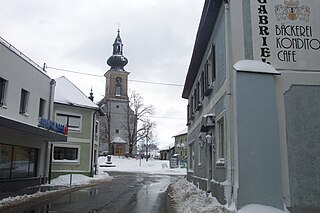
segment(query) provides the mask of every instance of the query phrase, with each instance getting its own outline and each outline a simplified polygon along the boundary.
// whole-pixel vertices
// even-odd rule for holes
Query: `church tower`
[[[118,28],[118,33],[113,45],[113,51],[112,55],[108,58],[107,63],[111,68],[106,72],[104,76],[106,77],[106,84],[105,97],[108,98],[120,99],[124,100],[128,100],[128,78],[129,72],[125,71],[124,67],[128,62],[127,58],[123,56],[123,45],[122,40],[120,36],[120,31]]]
[[[129,151],[129,131],[136,126],[136,120],[133,112],[129,105],[128,88],[128,77],[129,73],[123,68],[128,64],[128,59],[123,54],[123,44],[120,35],[120,31],[118,28],[117,35],[114,41],[112,55],[108,58],[107,63],[111,68],[105,73],[106,80],[105,93],[105,97],[101,100],[99,104],[106,113],[105,116],[100,117],[100,152],[116,155],[126,155]]]

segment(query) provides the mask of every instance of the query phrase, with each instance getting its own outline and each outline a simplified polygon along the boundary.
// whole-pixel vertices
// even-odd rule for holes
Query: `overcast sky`
[[[145,105],[153,104],[156,109],[156,114],[152,119],[156,121],[158,140],[160,148],[174,141],[172,136],[186,128],[186,109],[187,101],[181,98],[182,86],[167,86],[134,82],[134,80],[166,83],[183,85],[190,61],[196,34],[203,6],[205,0],[57,0],[53,1],[35,0],[0,0],[1,4],[0,11],[0,36],[6,40],[41,66],[46,63],[48,67],[54,67],[102,76],[110,68],[105,62],[112,53],[112,45],[117,34],[117,28],[120,23],[121,37],[124,45],[123,52],[130,62],[124,67],[129,73],[129,91],[135,90],[143,96]],[[53,78],[65,76],[88,96],[92,86],[96,102],[104,96],[105,78],[64,72],[47,68],[48,74]]]

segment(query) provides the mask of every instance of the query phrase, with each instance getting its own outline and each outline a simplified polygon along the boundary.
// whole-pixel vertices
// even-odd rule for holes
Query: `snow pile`
[[[10,197],[12,196],[0,200],[0,208],[20,203],[25,202],[31,199],[40,197],[61,191],[61,189],[57,189],[55,190],[54,190],[42,192],[39,191],[33,194],[27,194],[20,196]],[[106,173],[102,174],[95,175],[93,178],[84,175],[78,174],[72,174],[72,183],[72,187],[76,186],[80,186],[87,185],[91,183],[94,183],[98,181],[103,181],[110,180],[113,178]],[[57,186],[66,186],[67,188],[63,187],[66,189],[70,186],[70,177],[71,177],[68,173],[68,175],[62,175],[52,180],[50,184],[44,184],[43,186],[49,187],[52,186],[52,187]]]
[[[0,208],[3,207],[8,206],[26,201],[30,200],[32,198],[37,198],[42,196],[48,192],[38,192],[33,194],[27,195],[26,194],[22,196],[8,197],[1,200],[0,201]]]
[[[182,178],[175,183],[171,185],[171,191],[168,193],[173,200],[175,204],[175,212],[180,213],[207,213],[211,212],[216,213],[273,213],[290,213],[285,207],[285,211],[275,208],[268,206],[253,204],[247,205],[243,207],[238,211],[235,210],[235,208],[228,208],[225,206],[220,204],[216,199],[209,194],[209,195],[204,191],[198,188],[193,184],[189,182],[186,179]]]
[[[106,165],[107,157],[99,157],[99,173],[107,172],[111,171],[134,172],[139,172],[153,174],[157,174],[180,175],[186,175],[186,168],[174,168],[170,169],[169,161],[167,160],[156,160],[152,158],[150,158],[147,162],[145,158],[144,159],[136,158],[138,159],[132,158],[128,158],[120,156],[112,156],[111,158],[112,164],[110,165],[114,167],[105,167]]]
[[[208,197],[207,193],[202,190],[198,189],[195,185],[182,178],[175,183],[171,185],[172,189],[169,194],[175,203],[176,207],[175,211],[178,213],[204,213],[208,212],[225,213],[233,212],[230,211],[219,203],[216,199],[210,195]]]
[[[71,185],[83,185],[88,184],[94,182],[98,180],[110,180],[113,178],[108,175],[110,174],[105,173],[104,174],[100,174],[96,175],[92,178],[81,174],[75,174],[69,175],[71,174],[63,175],[62,175],[52,180],[50,184],[46,184],[46,186],[50,185],[55,186],[61,186],[70,185],[70,178],[72,178],[71,183]]]

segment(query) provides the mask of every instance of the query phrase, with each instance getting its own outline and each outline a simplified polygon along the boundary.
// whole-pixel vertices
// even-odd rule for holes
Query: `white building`
[[[9,191],[32,185],[37,185],[41,182],[45,182],[48,176],[49,155],[48,148],[48,141],[66,141],[67,137],[63,133],[63,126],[52,122],[52,114],[55,83],[38,65],[2,38],[0,38],[0,191]]]

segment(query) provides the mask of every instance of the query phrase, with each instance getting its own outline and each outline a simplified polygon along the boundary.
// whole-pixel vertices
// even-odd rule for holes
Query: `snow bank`
[[[175,183],[171,185],[172,189],[170,193],[171,198],[173,199],[176,205],[175,211],[178,213],[201,213],[212,212],[223,213],[232,212],[220,204],[215,198],[210,195],[208,197],[207,193],[202,190],[198,189],[195,185],[189,182],[185,179],[180,179]]]

